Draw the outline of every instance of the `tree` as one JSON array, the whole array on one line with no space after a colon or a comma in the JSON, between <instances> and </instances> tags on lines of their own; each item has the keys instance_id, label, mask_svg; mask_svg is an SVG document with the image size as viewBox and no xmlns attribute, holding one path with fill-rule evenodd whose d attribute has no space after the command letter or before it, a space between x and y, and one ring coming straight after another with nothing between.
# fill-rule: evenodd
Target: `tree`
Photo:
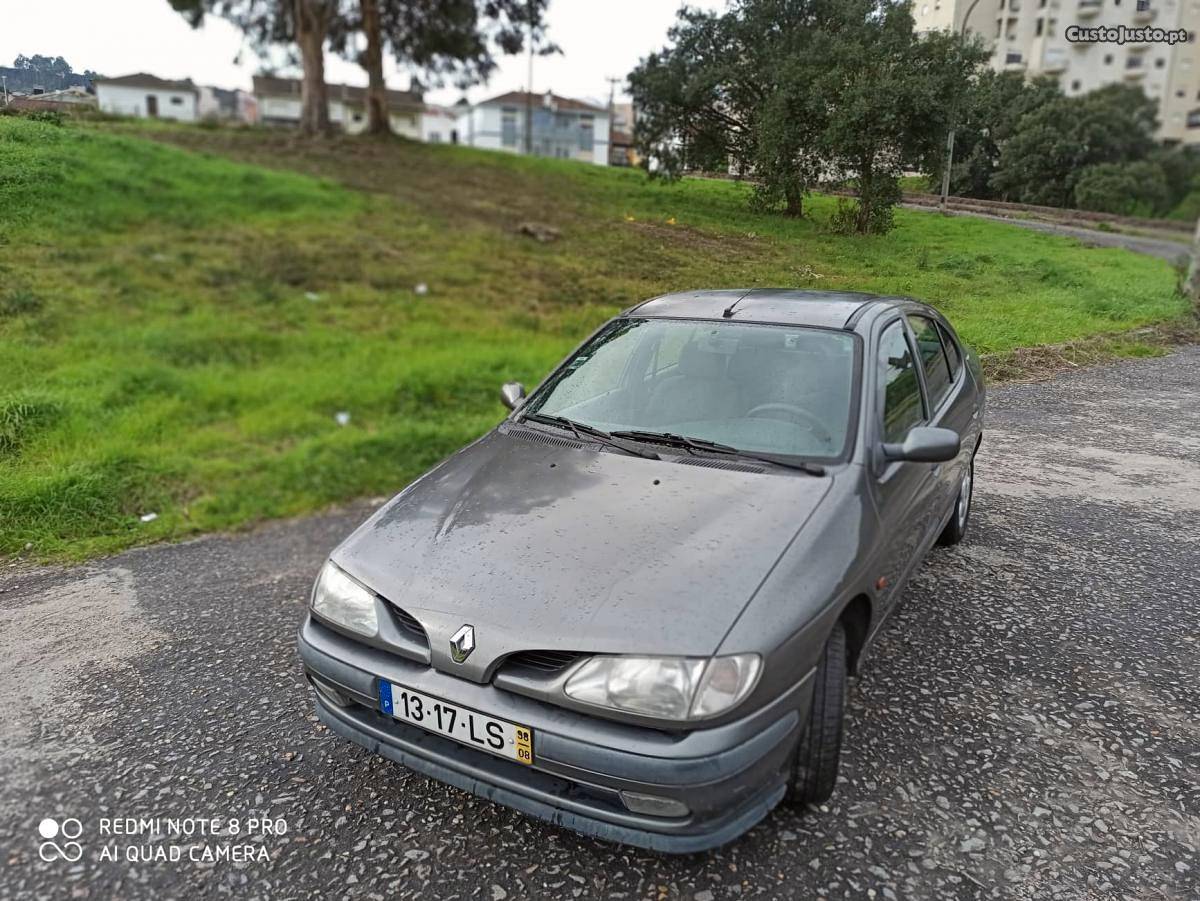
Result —
<instances>
[{"instance_id":1,"label":"tree","mask_svg":"<svg viewBox=\"0 0 1200 901\"><path fill-rule=\"evenodd\" d=\"M556 52L557 48L546 40L544 20L549 0L359 0L352 14L333 24L333 47L341 53L356 58L368 73L367 131L378 134L390 131L383 67L383 52L388 48L396 60L434 84L451 75L461 87L486 78L496 67L496 54L519 54L530 40L540 54ZM358 52L353 39L359 31L365 36L365 50Z\"/></svg>"},{"instance_id":2,"label":"tree","mask_svg":"<svg viewBox=\"0 0 1200 901\"><path fill-rule=\"evenodd\" d=\"M649 55L629 76L630 91L638 111L635 138L652 176L672 181L689 169L725 169L730 163L742 170L752 163L754 134L750 123L758 98L741 67L730 64L730 59L745 56L733 18L685 8L667 35L674 45Z\"/></svg>"},{"instance_id":3,"label":"tree","mask_svg":"<svg viewBox=\"0 0 1200 901\"><path fill-rule=\"evenodd\" d=\"M1103 163L1090 166L1081 173L1075 185L1075 202L1079 209L1127 215L1151 216L1166 210L1168 196L1168 184L1163 168L1158 163L1145 160L1125 163Z\"/></svg>"},{"instance_id":4,"label":"tree","mask_svg":"<svg viewBox=\"0 0 1200 901\"><path fill-rule=\"evenodd\" d=\"M334 24L347 15L341 4L348 0L169 0L172 7L186 17L193 27L199 27L207 13L226 19L245 32L258 49L274 44L295 44L299 51L303 70L300 131L309 135L329 132L330 126L327 92L324 75L324 46Z\"/></svg>"},{"instance_id":5,"label":"tree","mask_svg":"<svg viewBox=\"0 0 1200 901\"><path fill-rule=\"evenodd\" d=\"M986 67L972 80L956 129L955 148L955 163L951 176L951 192L956 195L985 199L995 198L998 193L990 181L999 164L1001 147L1017 130L1018 123L1023 116L1062 96L1056 79L1051 76L1042 76L1026 82L1023 73L1011 72L998 73ZM936 180L940 180L944 159L939 157L936 166L929 170Z\"/></svg>"},{"instance_id":6,"label":"tree","mask_svg":"<svg viewBox=\"0 0 1200 901\"><path fill-rule=\"evenodd\" d=\"M1145 159L1155 147L1154 135L1157 104L1145 97L1140 88L1126 85L1112 85L1078 97L1060 97L1022 116L1017 123L1015 133L1002 145L998 167L992 178L992 184L1004 198L1026 203L1065 207L1075 206L1075 188L1084 170L1100 163L1122 163Z\"/></svg>"},{"instance_id":7,"label":"tree","mask_svg":"<svg viewBox=\"0 0 1200 901\"><path fill-rule=\"evenodd\" d=\"M756 176L756 202L767 207L782 204L785 214L800 215L804 195L831 174L854 183L860 199L851 205L851 228L856 231L886 230L890 225L890 209L899 198L897 178L905 165L926 161L937 151L948 124L948 111L963 93L970 73L987 55L977 44L939 33L915 36L911 14L904 0L737 0L723 16L684 9L669 35L671 45L643 60L628 79L640 114L635 134L642 156L653 163L659 176L676 177L699 156Z\"/></svg>"},{"instance_id":8,"label":"tree","mask_svg":"<svg viewBox=\"0 0 1200 901\"><path fill-rule=\"evenodd\" d=\"M900 198L899 177L906 167L932 169L941 158L943 137L949 129L951 112L963 103L971 74L989 55L980 42L941 31L915 35L909 4L887 0L833 0L834 13L824 26L820 40L827 62L816 82L816 90L829 109L829 122L821 138L822 156L857 188L857 206L843 209L842 227L861 233L883 233L892 228L892 210Z\"/></svg>"},{"instance_id":9,"label":"tree","mask_svg":"<svg viewBox=\"0 0 1200 901\"><path fill-rule=\"evenodd\" d=\"M368 125L367 132L373 134L390 133L390 125L382 60L382 33L379 0L360 0L362 27L366 40L366 46L362 59L362 65L367 72L369 81L366 99Z\"/></svg>"},{"instance_id":10,"label":"tree","mask_svg":"<svg viewBox=\"0 0 1200 901\"><path fill-rule=\"evenodd\" d=\"M63 57L59 56L53 58L36 54L32 56L18 55L14 61L13 68L28 70L44 75L60 78L72 74L72 68Z\"/></svg>"},{"instance_id":11,"label":"tree","mask_svg":"<svg viewBox=\"0 0 1200 901\"><path fill-rule=\"evenodd\" d=\"M1169 147L1157 147L1149 158L1162 168L1167 184L1167 198L1165 206L1160 212L1175 218L1194 220L1200 215L1200 147L1186 146Z\"/></svg>"},{"instance_id":12,"label":"tree","mask_svg":"<svg viewBox=\"0 0 1200 901\"><path fill-rule=\"evenodd\" d=\"M89 86L92 80L99 77L96 73L89 70L82 73L75 73L70 65L62 56L52 57L35 54L31 56L19 55L14 60L12 70L8 76L8 90L29 91L35 88L49 90L63 89L75 85Z\"/></svg>"}]
</instances>

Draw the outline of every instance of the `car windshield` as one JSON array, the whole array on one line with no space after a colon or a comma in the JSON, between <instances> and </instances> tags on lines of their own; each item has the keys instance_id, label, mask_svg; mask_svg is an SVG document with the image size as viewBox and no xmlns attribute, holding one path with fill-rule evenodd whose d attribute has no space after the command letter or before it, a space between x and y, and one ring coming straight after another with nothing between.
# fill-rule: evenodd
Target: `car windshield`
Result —
<instances>
[{"instance_id":1,"label":"car windshield","mask_svg":"<svg viewBox=\"0 0 1200 901\"><path fill-rule=\"evenodd\" d=\"M847 333L813 328L706 321L655 319L619 319L610 324L575 354L529 401L523 412L561 417L610 432L633 431L673 434L725 444L747 452L813 458L836 458L842 455L849 428L855 365L855 338Z\"/></svg>"}]
</instances>

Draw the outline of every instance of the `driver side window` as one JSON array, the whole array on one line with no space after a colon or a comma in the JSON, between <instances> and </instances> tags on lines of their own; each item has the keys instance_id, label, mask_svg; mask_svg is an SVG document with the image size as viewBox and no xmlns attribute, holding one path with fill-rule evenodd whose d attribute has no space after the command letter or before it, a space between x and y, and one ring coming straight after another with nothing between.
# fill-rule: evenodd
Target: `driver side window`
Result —
<instances>
[{"instance_id":1,"label":"driver side window","mask_svg":"<svg viewBox=\"0 0 1200 901\"><path fill-rule=\"evenodd\" d=\"M886 328L880 340L878 363L880 376L880 406L882 418L884 441L890 443L902 441L910 429L920 424L924 417L920 385L913 353L901 322L897 321Z\"/></svg>"}]
</instances>

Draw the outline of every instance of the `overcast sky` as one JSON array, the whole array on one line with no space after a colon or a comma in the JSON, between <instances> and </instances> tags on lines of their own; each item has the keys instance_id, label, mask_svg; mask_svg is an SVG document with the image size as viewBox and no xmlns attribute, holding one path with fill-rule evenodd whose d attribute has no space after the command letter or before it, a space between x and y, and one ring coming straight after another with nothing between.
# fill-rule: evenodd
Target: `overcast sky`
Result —
<instances>
[{"instance_id":1,"label":"overcast sky","mask_svg":"<svg viewBox=\"0 0 1200 901\"><path fill-rule=\"evenodd\" d=\"M37 3L6 0L0 19L0 65L10 65L17 54L62 56L78 71L91 69L111 77L143 71L167 78L191 78L199 84L248 88L260 61L243 43L241 33L220 19L209 19L203 27L193 31L165 0L43 0ZM552 90L566 96L606 100L609 91L608 76L624 77L645 54L665 44L667 30L681 4L680 0L550 0L549 35L563 50L562 55L535 58L533 83L536 91ZM501 59L501 66L488 85L468 91L470 100L525 87L527 63L525 57ZM359 67L327 53L326 74L331 83L366 84L365 74ZM408 87L408 75L391 62L385 68L390 86ZM447 88L426 94L430 102L453 103L461 95L457 89ZM691 0L690 5L714 9L724 8L724 0Z\"/></svg>"}]
</instances>

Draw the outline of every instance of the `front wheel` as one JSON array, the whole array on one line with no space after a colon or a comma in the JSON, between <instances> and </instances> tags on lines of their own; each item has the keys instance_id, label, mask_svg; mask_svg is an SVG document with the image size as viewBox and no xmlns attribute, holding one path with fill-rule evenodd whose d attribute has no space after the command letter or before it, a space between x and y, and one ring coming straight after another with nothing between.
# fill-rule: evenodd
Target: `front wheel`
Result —
<instances>
[{"instance_id":1,"label":"front wheel","mask_svg":"<svg viewBox=\"0 0 1200 901\"><path fill-rule=\"evenodd\" d=\"M796 753L788 791L788 799L798 806L819 804L829 799L834 790L840 758L848 685L846 635L844 627L839 620L828 638L814 677L813 696L806 729Z\"/></svg>"},{"instance_id":2,"label":"front wheel","mask_svg":"<svg viewBox=\"0 0 1200 901\"><path fill-rule=\"evenodd\" d=\"M954 545L962 541L965 536L969 521L973 491L973 480L974 456L972 456L961 482L953 513L938 539L938 544L945 546Z\"/></svg>"}]
</instances>

